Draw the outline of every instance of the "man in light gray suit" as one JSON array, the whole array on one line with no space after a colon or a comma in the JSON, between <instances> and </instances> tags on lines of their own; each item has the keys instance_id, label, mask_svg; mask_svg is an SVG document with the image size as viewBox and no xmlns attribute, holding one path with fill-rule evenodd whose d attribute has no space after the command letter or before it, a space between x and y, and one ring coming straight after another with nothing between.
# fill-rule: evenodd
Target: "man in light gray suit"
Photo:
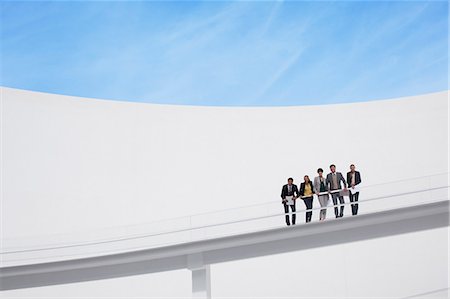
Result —
<instances>
[{"instance_id":1,"label":"man in light gray suit","mask_svg":"<svg viewBox=\"0 0 450 299\"><path fill-rule=\"evenodd\" d=\"M337 199L339 199L340 204L344 204L344 199L343 197L338 190L341 190L341 181L344 185L344 192L346 189L346 182L343 176L340 172L336 172L336 167L333 163L330 167L331 173L328 174L326 179L328 188L329 192L330 191L335 208L334 209L336 218L343 217L344 207L343 205L340 206L340 214L338 208L336 207L337 203Z\"/></svg>"}]
</instances>

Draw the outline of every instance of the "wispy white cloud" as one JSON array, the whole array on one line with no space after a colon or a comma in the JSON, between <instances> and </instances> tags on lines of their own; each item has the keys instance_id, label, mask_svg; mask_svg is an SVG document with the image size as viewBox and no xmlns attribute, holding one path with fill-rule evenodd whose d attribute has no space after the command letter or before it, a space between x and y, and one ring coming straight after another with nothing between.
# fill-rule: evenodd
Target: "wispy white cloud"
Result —
<instances>
[{"instance_id":1,"label":"wispy white cloud","mask_svg":"<svg viewBox=\"0 0 450 299\"><path fill-rule=\"evenodd\" d=\"M274 20L277 16L280 10L280 9L284 2L284 0L278 0L273 3L273 6L267 19L263 26L261 26L262 28L260 32L260 37L264 37L267 33L272 24L273 24Z\"/></svg>"},{"instance_id":2,"label":"wispy white cloud","mask_svg":"<svg viewBox=\"0 0 450 299\"><path fill-rule=\"evenodd\" d=\"M374 95L387 95L404 89L394 86L409 86L412 94L424 89L412 84L424 69L428 69L423 85L435 86L447 72L439 65L440 57L447 54L448 15L441 13L443 3L397 2L278 2L168 2L131 2L105 3L101 2L49 3L52 9L44 10L36 3L23 2L14 10L10 10L2 29L2 53L4 60L4 81L7 86L94 97L138 100L154 102L224 105L296 104L314 100L325 102L339 101L343 98L369 99ZM29 26L30 22L39 22L38 26Z\"/></svg>"},{"instance_id":3,"label":"wispy white cloud","mask_svg":"<svg viewBox=\"0 0 450 299\"><path fill-rule=\"evenodd\" d=\"M280 80L285 73L292 67L296 64L307 47L306 45L299 45L293 53L285 60L282 63L275 73L271 75L262 87L255 96L255 100L258 101L276 82Z\"/></svg>"}]
</instances>

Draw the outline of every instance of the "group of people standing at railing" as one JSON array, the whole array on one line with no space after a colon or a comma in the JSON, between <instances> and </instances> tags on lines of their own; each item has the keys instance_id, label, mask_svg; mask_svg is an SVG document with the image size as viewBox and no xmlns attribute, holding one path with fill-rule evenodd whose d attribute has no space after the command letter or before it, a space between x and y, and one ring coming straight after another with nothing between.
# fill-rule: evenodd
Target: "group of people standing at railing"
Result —
<instances>
[{"instance_id":1,"label":"group of people standing at railing","mask_svg":"<svg viewBox=\"0 0 450 299\"><path fill-rule=\"evenodd\" d=\"M336 167L333 163L330 167L330 173L324 178L322 167L317 170L318 175L312 182L307 174L304 177L304 181L300 185L300 189L293 183L293 179L289 178L287 184L282 187L281 197L284 207L286 223L289 227L291 224L289 213L289 206L292 212L292 224L295 225L296 221L296 199L301 198L306 206L306 210L311 210L306 212L306 223L310 222L312 217L313 199L315 193L322 208L320 211L320 221L325 220L330 194L332 199L336 218L343 217L344 211L344 200L343 193L349 191L348 194L350 201L355 203L351 205L352 209L352 215L358 215L359 184L361 183L361 176L359 172L355 170L355 164L350 164L350 170L347 174L347 180L345 180L342 174L336 171ZM338 200L341 205L338 209Z\"/></svg>"}]
</instances>

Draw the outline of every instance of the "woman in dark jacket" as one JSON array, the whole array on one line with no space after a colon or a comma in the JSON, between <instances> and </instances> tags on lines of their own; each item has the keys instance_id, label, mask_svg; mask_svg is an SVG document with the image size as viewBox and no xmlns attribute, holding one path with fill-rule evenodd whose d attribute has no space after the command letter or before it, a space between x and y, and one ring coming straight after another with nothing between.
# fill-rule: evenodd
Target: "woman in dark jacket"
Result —
<instances>
[{"instance_id":1,"label":"woman in dark jacket","mask_svg":"<svg viewBox=\"0 0 450 299\"><path fill-rule=\"evenodd\" d=\"M314 189L313 184L307 175L304 176L304 181L300 186L300 190L299 192L300 196L303 200L306 206L306 209L309 210L313 208L313 199ZM306 211L306 221L307 223L311 221L312 215L312 211L308 211L307 213Z\"/></svg>"}]
</instances>

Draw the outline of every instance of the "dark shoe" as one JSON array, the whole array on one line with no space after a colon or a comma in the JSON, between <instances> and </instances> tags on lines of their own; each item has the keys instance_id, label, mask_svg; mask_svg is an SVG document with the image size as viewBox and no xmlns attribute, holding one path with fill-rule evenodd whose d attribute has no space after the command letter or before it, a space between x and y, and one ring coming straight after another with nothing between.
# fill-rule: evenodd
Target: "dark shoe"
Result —
<instances>
[{"instance_id":1,"label":"dark shoe","mask_svg":"<svg viewBox=\"0 0 450 299\"><path fill-rule=\"evenodd\" d=\"M343 217L343 214L340 214L339 217Z\"/></svg>"}]
</instances>

